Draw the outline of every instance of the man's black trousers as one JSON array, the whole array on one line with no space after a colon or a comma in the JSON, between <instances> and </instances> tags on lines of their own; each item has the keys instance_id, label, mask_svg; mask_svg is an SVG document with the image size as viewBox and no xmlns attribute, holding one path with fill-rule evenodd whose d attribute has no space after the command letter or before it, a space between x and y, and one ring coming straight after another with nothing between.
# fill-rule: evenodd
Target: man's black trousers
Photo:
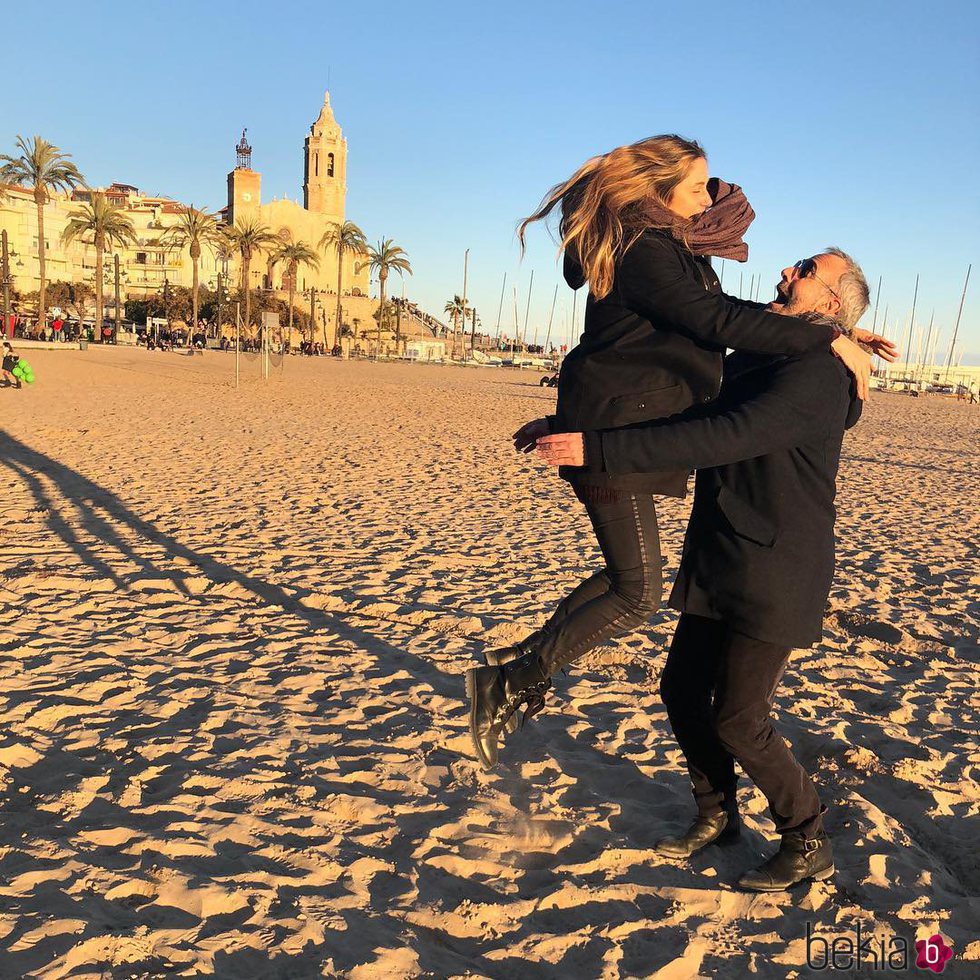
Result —
<instances>
[{"instance_id":1,"label":"man's black trousers","mask_svg":"<svg viewBox=\"0 0 980 980\"><path fill-rule=\"evenodd\" d=\"M775 693L792 649L767 643L739 633L724 622L683 613L674 636L659 687L675 735L686 760L700 814L719 813L725 799L734 796L736 784L735 761L766 796L778 833L799 831L811 836L821 831L821 807L814 784L773 726L770 714Z\"/></svg>"}]
</instances>

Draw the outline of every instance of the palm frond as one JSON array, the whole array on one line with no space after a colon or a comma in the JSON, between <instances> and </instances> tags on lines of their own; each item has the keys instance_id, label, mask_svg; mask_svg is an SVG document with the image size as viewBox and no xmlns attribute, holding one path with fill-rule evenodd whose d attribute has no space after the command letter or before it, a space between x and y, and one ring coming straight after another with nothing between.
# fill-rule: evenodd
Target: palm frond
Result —
<instances>
[{"instance_id":1,"label":"palm frond","mask_svg":"<svg viewBox=\"0 0 980 980\"><path fill-rule=\"evenodd\" d=\"M123 245L133 242L137 236L131 219L122 208L109 200L103 192L93 192L90 200L79 208L69 213L67 223L61 237L65 245L77 240L84 241L85 236L91 234L93 243L101 240L105 245Z\"/></svg>"},{"instance_id":2,"label":"palm frond","mask_svg":"<svg viewBox=\"0 0 980 980\"><path fill-rule=\"evenodd\" d=\"M38 135L28 139L18 135L16 143L20 155L0 155L0 181L32 188L41 191L46 195L51 190L70 190L85 183L84 178L69 155Z\"/></svg>"},{"instance_id":3,"label":"palm frond","mask_svg":"<svg viewBox=\"0 0 980 980\"><path fill-rule=\"evenodd\" d=\"M318 248L323 249L331 247L343 253L349 252L362 253L366 251L367 243L364 233L357 224L351 221L346 221L342 223L333 223L324 234L318 242Z\"/></svg>"}]
</instances>

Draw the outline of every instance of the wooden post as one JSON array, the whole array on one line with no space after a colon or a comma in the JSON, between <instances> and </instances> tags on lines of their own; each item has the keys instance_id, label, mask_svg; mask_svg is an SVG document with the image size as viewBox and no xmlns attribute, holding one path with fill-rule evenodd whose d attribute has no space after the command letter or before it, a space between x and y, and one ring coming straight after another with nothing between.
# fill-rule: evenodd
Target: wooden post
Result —
<instances>
[{"instance_id":1,"label":"wooden post","mask_svg":"<svg viewBox=\"0 0 980 980\"><path fill-rule=\"evenodd\" d=\"M240 308L241 304L236 302L235 359L235 368L236 390L239 386L240 382L240 331L241 317Z\"/></svg>"}]
</instances>

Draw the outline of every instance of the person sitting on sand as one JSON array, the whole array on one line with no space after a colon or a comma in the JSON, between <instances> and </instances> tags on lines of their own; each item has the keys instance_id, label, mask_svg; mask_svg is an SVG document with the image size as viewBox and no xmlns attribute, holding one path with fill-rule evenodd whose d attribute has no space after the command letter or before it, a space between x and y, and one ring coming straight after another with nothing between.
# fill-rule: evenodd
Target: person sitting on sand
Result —
<instances>
[{"instance_id":1,"label":"person sitting on sand","mask_svg":"<svg viewBox=\"0 0 980 980\"><path fill-rule=\"evenodd\" d=\"M12 373L19 359L13 351L12 347L9 342L4 342L3 346L2 363L0 367L0 376L3 380L6 387L13 386L19 389L22 385L20 380Z\"/></svg>"},{"instance_id":2,"label":"person sitting on sand","mask_svg":"<svg viewBox=\"0 0 980 980\"><path fill-rule=\"evenodd\" d=\"M791 356L768 356L734 352L726 358L719 400L668 419L601 431L552 435L538 440L537 451L550 465L580 466L589 471L613 473L645 472L683 467L697 469L695 496L678 575L668 603L682 612L659 684L671 726L686 760L698 816L684 835L663 839L655 848L667 857L686 858L710 844L733 841L740 829L736 798L736 761L766 796L781 842L778 851L756 870L743 875L738 885L752 891L779 891L807 879L825 880L835 872L831 844L822 825L823 812L814 784L772 725L773 699L792 649L818 643L833 574L836 477L844 431L857 421L861 408L852 380L840 362L826 350ZM843 251L831 249L784 269L773 311L850 331L868 306L868 286L859 266Z\"/></svg>"}]
</instances>

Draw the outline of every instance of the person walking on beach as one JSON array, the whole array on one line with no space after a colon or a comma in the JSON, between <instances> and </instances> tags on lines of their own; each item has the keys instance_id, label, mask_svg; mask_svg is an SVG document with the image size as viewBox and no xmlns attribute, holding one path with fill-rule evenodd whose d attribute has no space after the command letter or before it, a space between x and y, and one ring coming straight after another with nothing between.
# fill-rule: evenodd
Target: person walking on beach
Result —
<instances>
[{"instance_id":1,"label":"person walking on beach","mask_svg":"<svg viewBox=\"0 0 980 980\"><path fill-rule=\"evenodd\" d=\"M557 416L528 423L514 435L516 448L529 452L548 433L606 428L669 416L718 396L725 347L767 354L796 354L832 350L856 376L859 396L866 396L871 358L835 326L802 322L723 294L708 256L746 260L749 249L742 239L755 214L739 187L710 179L705 154L699 143L668 134L621 147L589 161L547 195L538 210L519 225L522 247L527 227L559 209L565 278L574 289L589 283L584 332L579 345L566 356L559 375ZM471 740L484 769L497 764L499 736L521 706L527 718L542 706L552 675L607 639L638 627L658 610L661 598L661 559L655 495L685 497L689 469L678 466L620 475L561 469L592 523L606 565L563 599L545 625L512 647L486 652L486 666L466 671ZM885 352L883 339L866 335Z\"/></svg>"},{"instance_id":2,"label":"person walking on beach","mask_svg":"<svg viewBox=\"0 0 980 980\"><path fill-rule=\"evenodd\" d=\"M599 473L626 473L678 467L697 468L695 496L678 575L668 604L682 612L660 681L660 692L690 775L697 814L686 833L660 841L655 848L666 856L685 859L710 844L732 842L741 830L736 800L736 760L767 798L781 841L778 851L759 868L741 877L739 886L754 891L781 891L803 880L828 878L834 871L832 848L822 823L823 811L814 784L773 726L770 710L792 649L818 643L834 570L835 485L844 431L856 423L862 406L842 365L823 350L788 357L733 354L726 358L722 389L716 403L669 419L595 432L559 434L538 439L537 452L551 465L568 465ZM834 323L849 332L868 306L868 286L860 267L843 251L834 248L784 269L777 312L808 318L816 325Z\"/></svg>"}]
</instances>

